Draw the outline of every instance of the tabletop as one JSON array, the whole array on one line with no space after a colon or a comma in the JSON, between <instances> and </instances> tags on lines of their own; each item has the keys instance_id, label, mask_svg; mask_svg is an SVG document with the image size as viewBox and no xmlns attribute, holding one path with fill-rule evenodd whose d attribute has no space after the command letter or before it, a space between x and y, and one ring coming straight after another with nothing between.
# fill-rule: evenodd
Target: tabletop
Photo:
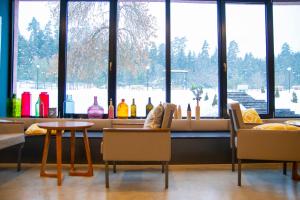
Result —
<instances>
[{"instance_id":1,"label":"tabletop","mask_svg":"<svg viewBox=\"0 0 300 200\"><path fill-rule=\"evenodd\" d=\"M38 123L38 126L41 128L49 129L54 130L67 130L82 129L91 127L95 124L91 122L73 121L60 121L58 122L48 122Z\"/></svg>"}]
</instances>

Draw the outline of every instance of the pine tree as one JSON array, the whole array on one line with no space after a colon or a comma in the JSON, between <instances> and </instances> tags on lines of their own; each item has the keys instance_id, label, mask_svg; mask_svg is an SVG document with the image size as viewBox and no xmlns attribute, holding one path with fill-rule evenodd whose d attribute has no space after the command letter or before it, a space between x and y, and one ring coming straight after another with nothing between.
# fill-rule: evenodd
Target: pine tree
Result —
<instances>
[{"instance_id":1,"label":"pine tree","mask_svg":"<svg viewBox=\"0 0 300 200\"><path fill-rule=\"evenodd\" d=\"M292 94L292 98L291 102L296 103L298 102L297 97L297 95L294 91Z\"/></svg>"},{"instance_id":2,"label":"pine tree","mask_svg":"<svg viewBox=\"0 0 300 200\"><path fill-rule=\"evenodd\" d=\"M218 104L217 97L217 95L215 93L214 98L212 104L212 106L214 106Z\"/></svg>"},{"instance_id":3,"label":"pine tree","mask_svg":"<svg viewBox=\"0 0 300 200\"><path fill-rule=\"evenodd\" d=\"M275 97L278 98L280 97L280 95L278 87L275 89Z\"/></svg>"},{"instance_id":4,"label":"pine tree","mask_svg":"<svg viewBox=\"0 0 300 200\"><path fill-rule=\"evenodd\" d=\"M207 92L204 99L204 101L207 101L209 98Z\"/></svg>"}]
</instances>

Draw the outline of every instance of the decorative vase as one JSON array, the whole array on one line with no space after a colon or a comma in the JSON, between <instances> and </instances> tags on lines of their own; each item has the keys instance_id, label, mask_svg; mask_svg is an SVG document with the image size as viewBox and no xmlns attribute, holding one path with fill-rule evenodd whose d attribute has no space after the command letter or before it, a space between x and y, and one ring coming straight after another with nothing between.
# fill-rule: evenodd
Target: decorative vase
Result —
<instances>
[{"instance_id":1,"label":"decorative vase","mask_svg":"<svg viewBox=\"0 0 300 200\"><path fill-rule=\"evenodd\" d=\"M178 119L182 119L182 114L181 107L182 106L178 105L177 113Z\"/></svg>"},{"instance_id":2,"label":"decorative vase","mask_svg":"<svg viewBox=\"0 0 300 200\"><path fill-rule=\"evenodd\" d=\"M31 105L31 96L30 92L23 92L21 96L21 116L24 117L30 117Z\"/></svg>"},{"instance_id":3,"label":"decorative vase","mask_svg":"<svg viewBox=\"0 0 300 200\"><path fill-rule=\"evenodd\" d=\"M187 120L191 120L192 119L191 114L191 109L190 104L188 104L187 113Z\"/></svg>"},{"instance_id":4,"label":"decorative vase","mask_svg":"<svg viewBox=\"0 0 300 200\"><path fill-rule=\"evenodd\" d=\"M110 99L110 102L108 110L108 118L110 119L114 119L114 107L112 101L112 99Z\"/></svg>"},{"instance_id":5,"label":"decorative vase","mask_svg":"<svg viewBox=\"0 0 300 200\"><path fill-rule=\"evenodd\" d=\"M128 117L128 106L125 102L125 99L123 99L122 98L121 103L118 104L117 111L118 118L123 119L127 119Z\"/></svg>"},{"instance_id":6,"label":"decorative vase","mask_svg":"<svg viewBox=\"0 0 300 200\"><path fill-rule=\"evenodd\" d=\"M200 120L200 110L199 101L197 101L197 104L195 108L195 116L196 120Z\"/></svg>"},{"instance_id":7,"label":"decorative vase","mask_svg":"<svg viewBox=\"0 0 300 200\"><path fill-rule=\"evenodd\" d=\"M176 108L174 112L174 119L178 119L178 108L176 104Z\"/></svg>"},{"instance_id":8,"label":"decorative vase","mask_svg":"<svg viewBox=\"0 0 300 200\"><path fill-rule=\"evenodd\" d=\"M94 104L88 108L88 118L98 118L102 119L103 117L104 109L100 106L98 105L97 96L94 96Z\"/></svg>"}]
</instances>

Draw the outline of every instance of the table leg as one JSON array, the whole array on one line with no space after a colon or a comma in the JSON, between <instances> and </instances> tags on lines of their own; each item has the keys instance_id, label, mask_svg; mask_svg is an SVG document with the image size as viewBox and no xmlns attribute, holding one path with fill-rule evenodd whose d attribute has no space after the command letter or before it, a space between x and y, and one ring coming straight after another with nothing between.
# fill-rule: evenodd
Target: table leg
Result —
<instances>
[{"instance_id":1,"label":"table leg","mask_svg":"<svg viewBox=\"0 0 300 200\"><path fill-rule=\"evenodd\" d=\"M75 132L73 129L71 132L70 144L71 148L70 146L71 154L71 162L70 160L71 167L71 171L74 171L75 170L74 166L75 158Z\"/></svg>"},{"instance_id":2,"label":"table leg","mask_svg":"<svg viewBox=\"0 0 300 200\"><path fill-rule=\"evenodd\" d=\"M88 170L87 172L83 172L72 170L70 170L69 175L72 176L93 176L93 170L91 156L90 148L87 134L87 129L84 129L83 132L83 137L84 135L83 139L85 147L87 161L88 163Z\"/></svg>"},{"instance_id":3,"label":"table leg","mask_svg":"<svg viewBox=\"0 0 300 200\"><path fill-rule=\"evenodd\" d=\"M300 175L298 173L298 163L297 162L293 162L292 167L292 179L295 180L299 181L300 179Z\"/></svg>"},{"instance_id":4,"label":"table leg","mask_svg":"<svg viewBox=\"0 0 300 200\"><path fill-rule=\"evenodd\" d=\"M49 146L51 135L50 136L51 130L47 130L47 132L45 136L44 146L43 151L42 162L40 171L40 175L41 177L46 176L46 171L45 173L46 167L47 158L48 154Z\"/></svg>"},{"instance_id":5,"label":"table leg","mask_svg":"<svg viewBox=\"0 0 300 200\"><path fill-rule=\"evenodd\" d=\"M57 130L56 135L56 146L57 162L57 176L58 182L56 183L60 186L62 182L62 132L61 130Z\"/></svg>"},{"instance_id":6,"label":"table leg","mask_svg":"<svg viewBox=\"0 0 300 200\"><path fill-rule=\"evenodd\" d=\"M86 156L88 164L88 174L89 176L93 176L93 168L92 164L91 153L90 149L89 142L87 134L87 129L84 129L84 133L83 131L84 137L84 141L86 153Z\"/></svg>"}]
</instances>

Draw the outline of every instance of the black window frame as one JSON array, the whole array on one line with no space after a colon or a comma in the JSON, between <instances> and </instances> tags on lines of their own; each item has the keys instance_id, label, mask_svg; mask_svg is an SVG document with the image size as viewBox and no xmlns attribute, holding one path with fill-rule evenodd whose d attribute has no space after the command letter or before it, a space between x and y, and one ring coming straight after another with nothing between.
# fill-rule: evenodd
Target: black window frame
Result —
<instances>
[{"instance_id":1,"label":"black window frame","mask_svg":"<svg viewBox=\"0 0 300 200\"><path fill-rule=\"evenodd\" d=\"M275 109L275 103L274 56L274 44L273 21L273 2L293 3L300 2L300 0L211 0L211 2L217 2L218 48L218 80L219 96L218 100L219 112L219 117L204 117L207 118L227 118L227 76L226 31L226 19L225 4L228 3L255 4L265 4L265 22L266 44L266 60L267 70L266 74L267 86L267 114L261 114L261 118L270 118L274 117ZM68 2L77 1L79 0L60 0L59 36L58 81L58 117L63 117L63 103L66 97L66 69L67 47L67 30ZM109 54L108 75L108 99L112 98L114 106L116 104L116 94L117 90L116 77L117 72L116 65L116 57L117 49L116 45L117 31L116 23L117 15L117 6L118 0L99 0L102 1L110 1L110 17L109 21L110 25L109 32ZM165 72L166 102L170 102L171 98L171 31L171 25L170 21L171 13L170 0L165 0L165 20L166 34L165 39L166 45ZM8 85L7 89L8 93L8 98L11 98L14 90L13 76L14 68L13 64L14 56L14 15L15 13L14 6L17 0L10 1L10 18L9 23L11 24L10 33L10 50L9 55L10 62L9 64ZM194 1L204 2L208 0L196 0ZM83 1L96 1L94 0L80 0Z\"/></svg>"}]
</instances>

